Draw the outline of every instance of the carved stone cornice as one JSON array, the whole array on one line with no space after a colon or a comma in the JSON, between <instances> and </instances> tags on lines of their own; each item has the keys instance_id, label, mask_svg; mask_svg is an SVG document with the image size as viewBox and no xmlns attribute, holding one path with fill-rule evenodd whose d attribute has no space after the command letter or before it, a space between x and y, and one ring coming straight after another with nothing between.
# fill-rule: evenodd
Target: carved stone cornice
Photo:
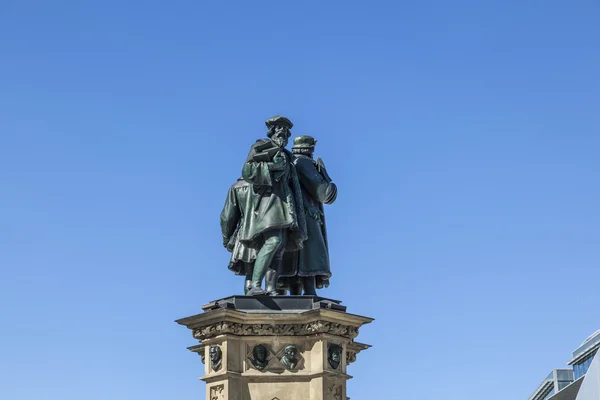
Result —
<instances>
[{"instance_id":1,"label":"carved stone cornice","mask_svg":"<svg viewBox=\"0 0 600 400\"><path fill-rule=\"evenodd\" d=\"M346 355L347 359L347 365L348 365L356 361L356 357L357 353L355 352L347 351Z\"/></svg>"},{"instance_id":2,"label":"carved stone cornice","mask_svg":"<svg viewBox=\"0 0 600 400\"><path fill-rule=\"evenodd\" d=\"M248 313L235 310L220 309L177 320L176 322L187 327L192 330L194 338L202 341L214 338L220 335L253 336L308 336L322 334L333 335L351 340L357 337L359 327L372 321L372 318L364 317L344 312L325 309L319 309L296 313Z\"/></svg>"},{"instance_id":3,"label":"carved stone cornice","mask_svg":"<svg viewBox=\"0 0 600 400\"><path fill-rule=\"evenodd\" d=\"M371 347L370 345L352 341L353 342L348 343L346 347L346 364L348 365L356 361L356 357L358 353Z\"/></svg>"},{"instance_id":4,"label":"carved stone cornice","mask_svg":"<svg viewBox=\"0 0 600 400\"><path fill-rule=\"evenodd\" d=\"M205 362L205 353L204 349L206 345L204 344L201 344L189 347L188 346L188 350L190 350L190 351L198 354L201 358L202 363L204 364Z\"/></svg>"},{"instance_id":5,"label":"carved stone cornice","mask_svg":"<svg viewBox=\"0 0 600 400\"><path fill-rule=\"evenodd\" d=\"M351 326L345 324L319 320L301 324L250 324L227 322L220 322L197 328L193 330L193 337L199 340L205 340L219 335L226 334L241 336L305 336L325 333L352 339L358 336L358 327Z\"/></svg>"}]
</instances>

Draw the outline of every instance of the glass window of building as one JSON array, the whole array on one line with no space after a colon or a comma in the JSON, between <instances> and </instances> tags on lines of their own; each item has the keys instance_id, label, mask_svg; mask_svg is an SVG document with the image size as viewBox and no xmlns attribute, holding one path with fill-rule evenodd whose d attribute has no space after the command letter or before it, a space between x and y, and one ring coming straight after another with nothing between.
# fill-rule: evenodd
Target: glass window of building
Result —
<instances>
[{"instance_id":1,"label":"glass window of building","mask_svg":"<svg viewBox=\"0 0 600 400\"><path fill-rule=\"evenodd\" d=\"M585 375L593 359L595 354L590 354L584 358L573 365L575 379L579 379L581 376Z\"/></svg>"}]
</instances>

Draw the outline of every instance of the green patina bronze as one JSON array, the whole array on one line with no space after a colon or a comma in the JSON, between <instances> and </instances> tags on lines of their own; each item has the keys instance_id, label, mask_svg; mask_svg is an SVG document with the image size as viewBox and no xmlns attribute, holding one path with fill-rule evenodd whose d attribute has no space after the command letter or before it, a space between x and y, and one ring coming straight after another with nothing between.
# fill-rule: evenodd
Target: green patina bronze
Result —
<instances>
[{"instance_id":1,"label":"green patina bronze","mask_svg":"<svg viewBox=\"0 0 600 400\"><path fill-rule=\"evenodd\" d=\"M231 259L228 268L237 275L242 275L246 277L244 289L244 293L247 294L251 287L254 264L256 259L257 250L241 243L238 239L239 229L246 219L247 210L252 210L254 195L252 185L240 178L237 182L231 186L228 192L227 199L221 214L221 228L224 247L232 253Z\"/></svg>"},{"instance_id":2,"label":"green patina bronze","mask_svg":"<svg viewBox=\"0 0 600 400\"><path fill-rule=\"evenodd\" d=\"M316 162L313 158L314 150L317 141L310 136L300 136L295 139L292 151L295 157L293 162L296 168L301 185L303 197L303 205L307 229L307 238L302 248L294 252L285 253L280 276L288 279L284 286L290 290L290 294L302 294L302 288L305 295L316 295L316 289L329 285L329 277L331 276L325 219L323 204L332 204L337 197L337 188L327 173L324 164L320 158Z\"/></svg>"},{"instance_id":3,"label":"green patina bronze","mask_svg":"<svg viewBox=\"0 0 600 400\"><path fill-rule=\"evenodd\" d=\"M331 276L323 204L331 204L337 198L337 188L330 178L321 159L314 161L313 156L316 140L310 136L301 136L296 138L291 152L286 149L293 125L288 118L277 116L266 121L268 138L258 139L252 146L242 169L242 176L230 189L221 216L221 227L224 246L233 254L228 268L237 274L246 276L245 293L252 295L277 295L289 290L291 294L316 295L316 289L328 285ZM263 278L266 282L266 288L262 289Z\"/></svg>"}]
</instances>

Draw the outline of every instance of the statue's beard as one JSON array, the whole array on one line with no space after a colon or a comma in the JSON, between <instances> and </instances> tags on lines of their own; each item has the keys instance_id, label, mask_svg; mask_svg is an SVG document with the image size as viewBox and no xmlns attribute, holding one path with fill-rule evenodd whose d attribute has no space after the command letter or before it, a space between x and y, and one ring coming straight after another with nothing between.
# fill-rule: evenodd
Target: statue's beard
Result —
<instances>
[{"instance_id":1,"label":"statue's beard","mask_svg":"<svg viewBox=\"0 0 600 400\"><path fill-rule=\"evenodd\" d=\"M272 140L279 148L283 148L287 146L288 142L288 139L283 137L275 136L274 137L273 135Z\"/></svg>"}]
</instances>

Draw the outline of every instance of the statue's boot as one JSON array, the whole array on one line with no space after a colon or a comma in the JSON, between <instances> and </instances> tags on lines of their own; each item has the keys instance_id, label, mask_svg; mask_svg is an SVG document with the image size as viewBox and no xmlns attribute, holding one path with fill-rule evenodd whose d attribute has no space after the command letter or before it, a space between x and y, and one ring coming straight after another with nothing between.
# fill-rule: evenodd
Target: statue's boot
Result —
<instances>
[{"instance_id":1,"label":"statue's boot","mask_svg":"<svg viewBox=\"0 0 600 400\"><path fill-rule=\"evenodd\" d=\"M247 293L248 296L255 296L264 295L267 293L259 286L257 287L252 287Z\"/></svg>"},{"instance_id":2,"label":"statue's boot","mask_svg":"<svg viewBox=\"0 0 600 400\"><path fill-rule=\"evenodd\" d=\"M254 270L252 274L252 280L248 289L246 296L263 296L267 293L262 289L262 281L265 277L267 267L262 263L254 266Z\"/></svg>"},{"instance_id":3,"label":"statue's boot","mask_svg":"<svg viewBox=\"0 0 600 400\"><path fill-rule=\"evenodd\" d=\"M265 280L266 284L266 286L265 290L267 295L271 296L275 296L279 294L277 287L278 274L276 270L272 269L269 269L266 274Z\"/></svg>"},{"instance_id":4,"label":"statue's boot","mask_svg":"<svg viewBox=\"0 0 600 400\"><path fill-rule=\"evenodd\" d=\"M316 290L316 279L313 275L308 277L304 277L303 279L304 295L311 295L315 296L317 295Z\"/></svg>"},{"instance_id":5,"label":"statue's boot","mask_svg":"<svg viewBox=\"0 0 600 400\"><path fill-rule=\"evenodd\" d=\"M295 276L290 278L289 289L290 295L297 296L302 295L303 283L301 278L297 276Z\"/></svg>"},{"instance_id":6,"label":"statue's boot","mask_svg":"<svg viewBox=\"0 0 600 400\"><path fill-rule=\"evenodd\" d=\"M251 282L247 291L245 295L252 296L265 295L266 293L262 288L262 281L265 275L264 268L257 268L255 267Z\"/></svg>"},{"instance_id":7,"label":"statue's boot","mask_svg":"<svg viewBox=\"0 0 600 400\"><path fill-rule=\"evenodd\" d=\"M244 294L247 295L249 294L247 293L251 290L252 286L252 275L251 273L246 275L245 283L244 288Z\"/></svg>"}]
</instances>

